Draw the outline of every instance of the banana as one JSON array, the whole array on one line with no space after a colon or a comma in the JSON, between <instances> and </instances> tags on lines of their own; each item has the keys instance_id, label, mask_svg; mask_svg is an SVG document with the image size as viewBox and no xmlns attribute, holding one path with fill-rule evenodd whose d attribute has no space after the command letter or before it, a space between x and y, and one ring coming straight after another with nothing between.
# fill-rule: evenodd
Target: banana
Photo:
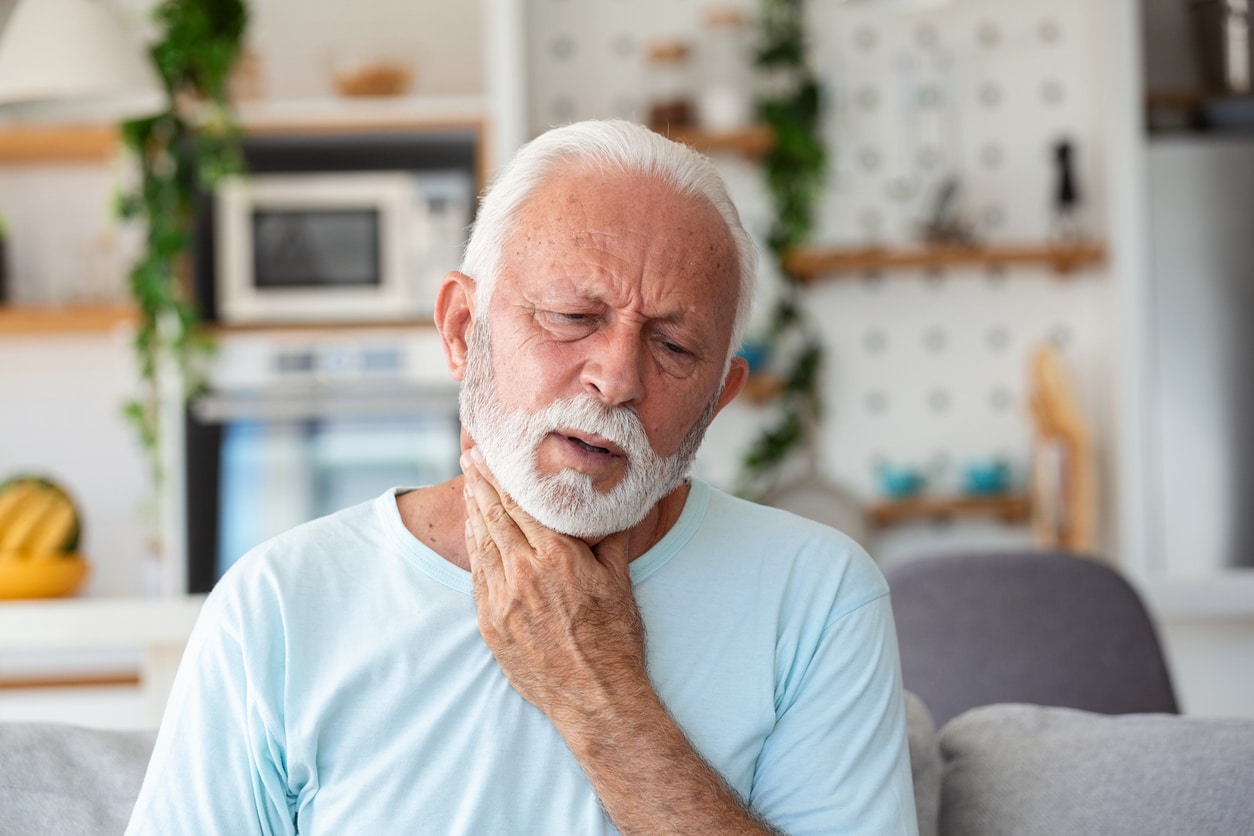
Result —
<instances>
[{"instance_id":1,"label":"banana","mask_svg":"<svg viewBox=\"0 0 1254 836\"><path fill-rule=\"evenodd\" d=\"M59 496L56 492L39 485L35 493L26 498L12 513L6 525L0 532L0 552L11 551L26 551L25 544L36 531L47 513L55 509Z\"/></svg>"},{"instance_id":2,"label":"banana","mask_svg":"<svg viewBox=\"0 0 1254 836\"><path fill-rule=\"evenodd\" d=\"M77 553L72 552L52 551L28 551L20 554L24 556L25 563L32 566L42 564L56 563L60 561L77 557Z\"/></svg>"},{"instance_id":3,"label":"banana","mask_svg":"<svg viewBox=\"0 0 1254 836\"><path fill-rule=\"evenodd\" d=\"M27 556L26 552L16 551L0 551L0 570L9 566L13 566L22 563L26 560Z\"/></svg>"},{"instance_id":4,"label":"banana","mask_svg":"<svg viewBox=\"0 0 1254 836\"><path fill-rule=\"evenodd\" d=\"M0 532L4 531L11 520L18 512L21 506L32 496L40 492L44 486L33 480L22 480L6 486L4 490L0 490Z\"/></svg>"},{"instance_id":5,"label":"banana","mask_svg":"<svg viewBox=\"0 0 1254 836\"><path fill-rule=\"evenodd\" d=\"M32 532L29 534L21 548L32 554L50 552L59 557L69 539L76 524L76 513L73 504L62 494L57 491L54 495L54 502L44 510Z\"/></svg>"}]
</instances>

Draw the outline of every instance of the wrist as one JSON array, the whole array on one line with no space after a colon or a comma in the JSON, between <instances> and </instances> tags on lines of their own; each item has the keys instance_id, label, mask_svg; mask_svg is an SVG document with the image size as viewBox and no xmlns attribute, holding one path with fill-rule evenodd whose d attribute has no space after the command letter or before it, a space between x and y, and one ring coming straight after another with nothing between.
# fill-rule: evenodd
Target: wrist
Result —
<instances>
[{"instance_id":1,"label":"wrist","mask_svg":"<svg viewBox=\"0 0 1254 836\"><path fill-rule=\"evenodd\" d=\"M545 713L578 757L584 748L591 754L600 746L619 748L627 741L642 734L647 735L661 724L673 722L644 671L620 671L608 679L601 679L582 689L564 692Z\"/></svg>"}]
</instances>

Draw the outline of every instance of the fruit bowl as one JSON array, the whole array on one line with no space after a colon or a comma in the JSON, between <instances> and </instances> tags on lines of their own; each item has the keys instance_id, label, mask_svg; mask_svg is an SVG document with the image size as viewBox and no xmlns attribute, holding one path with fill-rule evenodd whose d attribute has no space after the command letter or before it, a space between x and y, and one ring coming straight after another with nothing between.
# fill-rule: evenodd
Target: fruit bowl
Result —
<instances>
[{"instance_id":1,"label":"fruit bowl","mask_svg":"<svg viewBox=\"0 0 1254 836\"><path fill-rule=\"evenodd\" d=\"M16 558L10 555L0 560L0 600L9 599L53 598L70 595L81 585L89 570L89 563L80 554L66 554L54 556L41 555L36 558Z\"/></svg>"}]
</instances>

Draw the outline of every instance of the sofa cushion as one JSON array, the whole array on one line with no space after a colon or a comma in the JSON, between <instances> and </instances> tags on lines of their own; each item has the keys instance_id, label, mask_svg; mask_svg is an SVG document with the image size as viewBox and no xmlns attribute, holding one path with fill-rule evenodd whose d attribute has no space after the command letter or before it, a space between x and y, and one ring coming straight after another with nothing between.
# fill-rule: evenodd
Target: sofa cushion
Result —
<instances>
[{"instance_id":1,"label":"sofa cushion","mask_svg":"<svg viewBox=\"0 0 1254 836\"><path fill-rule=\"evenodd\" d=\"M919 827L919 836L936 836L941 790L941 761L934 723L929 710L919 697L910 692L905 692L905 703L908 745L914 789L916 811Z\"/></svg>"},{"instance_id":2,"label":"sofa cushion","mask_svg":"<svg viewBox=\"0 0 1254 836\"><path fill-rule=\"evenodd\" d=\"M155 739L155 731L119 731L88 729L64 724L0 722L0 834L72 834L88 836L123 833L138 793Z\"/></svg>"},{"instance_id":3,"label":"sofa cushion","mask_svg":"<svg viewBox=\"0 0 1254 836\"><path fill-rule=\"evenodd\" d=\"M1159 714L1103 715L1065 708L1004 704L971 709L946 724L938 734L944 770L939 833L966 836L1013 834L1017 836L1054 836L1088 834L1141 836L1152 833L1187 833L1193 836L1230 836L1254 833L1254 794L1250 788L1254 769L1254 721L1236 719L1198 718Z\"/></svg>"}]
</instances>

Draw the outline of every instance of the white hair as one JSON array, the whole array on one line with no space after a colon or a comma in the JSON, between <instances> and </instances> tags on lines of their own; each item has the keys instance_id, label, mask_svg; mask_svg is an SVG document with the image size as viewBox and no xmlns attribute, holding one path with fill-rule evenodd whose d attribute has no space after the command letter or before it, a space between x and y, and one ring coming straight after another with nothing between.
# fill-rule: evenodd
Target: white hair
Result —
<instances>
[{"instance_id":1,"label":"white hair","mask_svg":"<svg viewBox=\"0 0 1254 836\"><path fill-rule=\"evenodd\" d=\"M581 161L594 165L606 173L637 174L658 178L682 196L702 198L712 205L720 215L736 250L739 271L737 308L726 360L728 365L740 344L752 306L758 257L754 243L744 227L723 180L709 159L690 147L668 139L642 125L622 120L589 120L555 128L524 145L483 197L460 270L476 282L476 304L486 312L518 211L563 161Z\"/></svg>"}]
</instances>

